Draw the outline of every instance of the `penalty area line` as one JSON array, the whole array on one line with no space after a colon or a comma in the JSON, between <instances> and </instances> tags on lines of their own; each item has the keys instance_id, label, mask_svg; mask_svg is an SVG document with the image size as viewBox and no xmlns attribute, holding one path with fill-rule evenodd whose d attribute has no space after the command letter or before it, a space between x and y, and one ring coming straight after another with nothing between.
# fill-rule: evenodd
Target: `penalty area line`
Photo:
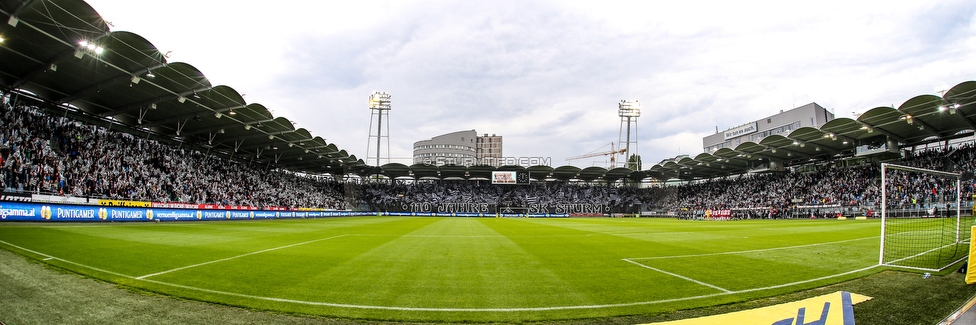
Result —
<instances>
[{"instance_id":1,"label":"penalty area line","mask_svg":"<svg viewBox=\"0 0 976 325\"><path fill-rule=\"evenodd\" d=\"M637 262L627 259L622 259L625 261L639 266L648 269L675 277L698 284L704 286L715 289L721 291L725 293L732 293L732 291L727 289L697 280L677 274L669 272L659 269Z\"/></svg>"},{"instance_id":2,"label":"penalty area line","mask_svg":"<svg viewBox=\"0 0 976 325\"><path fill-rule=\"evenodd\" d=\"M877 239L881 236L872 236L868 237L844 240L829 242L800 245L779 247L760 249L737 251L698 254L678 255L665 256L643 257L638 257L628 258L624 260L644 260L665 259L680 258L699 257L723 255L728 255L752 253L801 248L827 245L841 243L873 239Z\"/></svg>"},{"instance_id":3,"label":"penalty area line","mask_svg":"<svg viewBox=\"0 0 976 325\"><path fill-rule=\"evenodd\" d=\"M311 301L274 297L252 295L190 286L148 279L142 279L66 260L25 248L0 240L0 243L47 258L116 276L164 286L179 288L213 294L283 303L340 308L421 312L528 312L596 309L630 307L678 302L719 297L775 289L833 278L870 270L880 265L874 265L869 267L808 280L765 287L701 295L654 300L607 304L577 305L550 306L546 307L472 308L424 307L365 305L337 303L318 301Z\"/></svg>"},{"instance_id":4,"label":"penalty area line","mask_svg":"<svg viewBox=\"0 0 976 325\"><path fill-rule=\"evenodd\" d=\"M322 238L278 247L271 248L249 253L242 254L221 259L204 262L172 269L136 277L137 280L143 280L147 278L160 275L183 270L200 266L222 262L248 256L254 255L271 251L283 249L331 239L347 236L346 234L324 238Z\"/></svg>"}]
</instances>

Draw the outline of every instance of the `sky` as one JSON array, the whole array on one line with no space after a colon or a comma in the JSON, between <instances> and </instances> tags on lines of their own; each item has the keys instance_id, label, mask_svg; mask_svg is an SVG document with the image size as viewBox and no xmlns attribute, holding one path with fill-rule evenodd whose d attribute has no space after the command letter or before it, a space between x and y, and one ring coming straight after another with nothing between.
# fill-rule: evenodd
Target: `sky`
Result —
<instances>
[{"instance_id":1,"label":"sky","mask_svg":"<svg viewBox=\"0 0 976 325\"><path fill-rule=\"evenodd\" d=\"M277 117L284 117L360 158L375 156L375 142L367 148L371 118L366 99L375 91L389 92L393 98L389 119L390 158L395 162L411 165L413 143L450 132L468 130L503 136L504 156L548 158L554 168L568 164L566 157L604 151L620 137L621 120L617 113L620 100L638 100L643 108L632 137L645 169L665 159L702 153L702 137L816 101L839 117L852 117L878 106L898 106L918 94L937 94L963 81L976 80L976 1L930 1L454 1L170 0L153 5L131 0L86 0L115 30L140 34L164 53L172 51L170 62L187 62L201 71L215 85L228 85L244 95L247 102L264 104ZM578 167L607 166L607 156L570 162Z\"/></svg>"}]
</instances>

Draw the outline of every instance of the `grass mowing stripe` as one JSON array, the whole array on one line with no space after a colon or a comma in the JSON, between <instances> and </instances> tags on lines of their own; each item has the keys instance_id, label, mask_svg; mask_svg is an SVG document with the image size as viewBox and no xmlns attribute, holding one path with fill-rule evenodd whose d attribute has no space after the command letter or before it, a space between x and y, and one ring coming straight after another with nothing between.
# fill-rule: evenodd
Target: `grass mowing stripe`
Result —
<instances>
[{"instance_id":1,"label":"grass mowing stripe","mask_svg":"<svg viewBox=\"0 0 976 325\"><path fill-rule=\"evenodd\" d=\"M879 238L881 236L874 236L869 237L829 242L801 245L780 247L763 249L747 250L742 251L724 252L697 254L682 255L664 256L650 257L628 258L631 260L641 260L664 259L678 258L699 257L722 255L728 255L761 252L780 250L809 247L820 246L832 244L856 241L862 240Z\"/></svg>"},{"instance_id":2,"label":"grass mowing stripe","mask_svg":"<svg viewBox=\"0 0 976 325\"><path fill-rule=\"evenodd\" d=\"M693 274L697 278L734 292L728 293L657 272L643 272L619 261L632 256L653 256L721 252L737 246L742 250L770 249L779 251L752 258L730 259L736 255L724 255L723 262L729 279L751 277L751 269L768 261L772 270L795 270L795 265L821 265L812 262L828 260L841 245L811 247L794 256L791 250L770 247L847 240L878 234L876 229L833 222L779 222L764 228L745 227L768 224L710 224L655 220L626 220L632 232L604 220L552 220L538 221L486 219L412 218L364 219L367 223L343 230L331 221L299 222L255 222L245 227L227 222L143 234L141 227L106 227L106 232L74 231L66 233L0 228L0 239L86 264L130 274L113 279L107 273L81 271L119 284L182 297L237 306L358 319L437 321L522 321L582 318L651 313L738 301L860 276L882 268L845 269L844 265L866 266L877 262L877 254L865 259L860 253L836 263L791 277L773 277L766 281L726 282ZM228 261L139 280L133 277L258 250L342 234L348 236L342 239ZM673 269L672 260L634 261L679 274L687 274L683 268ZM509 296L525 292L545 292L544 296L517 299ZM187 232L197 240L187 245L171 239L180 237ZM302 231L298 228L331 228L331 233ZM337 285L356 282L345 290L334 290ZM234 237L237 241L206 239L208 233L219 239ZM857 249L869 246L863 241L850 243ZM379 237L399 238L387 245ZM359 247L364 243L369 245L346 254L346 249ZM675 265L694 264L696 257ZM621 231L639 236L613 236ZM469 294L469 299L458 298L457 292ZM149 252L145 243L159 245ZM521 251L504 242L513 240ZM21 251L39 260L45 257ZM490 225L494 232L475 225ZM694 237L697 228L703 231L699 238Z\"/></svg>"},{"instance_id":3,"label":"grass mowing stripe","mask_svg":"<svg viewBox=\"0 0 976 325\"><path fill-rule=\"evenodd\" d=\"M685 280L704 286L708 287L727 293L731 293L732 291L724 288L713 285L697 280L677 274L669 272L652 267L643 264L627 259L622 259L625 261L639 266L645 268Z\"/></svg>"},{"instance_id":4,"label":"grass mowing stripe","mask_svg":"<svg viewBox=\"0 0 976 325\"><path fill-rule=\"evenodd\" d=\"M517 308L437 308L415 307L382 306L347 304L297 300L282 298L260 296L228 292L182 285L148 279L142 281L163 285L215 294L225 295L245 298L278 302L308 305L334 307L344 308L401 311L444 312L487 312L491 313L502 312L553 311L565 310L596 309L637 306L675 302L721 296L738 293L723 293L649 301L627 303L571 306L535 307Z\"/></svg>"},{"instance_id":5,"label":"grass mowing stripe","mask_svg":"<svg viewBox=\"0 0 976 325\"><path fill-rule=\"evenodd\" d=\"M186 266L150 274L134 278L140 280L150 277L164 274L187 269L210 264L226 261L239 258L253 255L271 251L293 247L316 242L337 238L347 236L346 234L341 235L317 239L289 245L277 247L239 255L221 259Z\"/></svg>"},{"instance_id":6,"label":"grass mowing stripe","mask_svg":"<svg viewBox=\"0 0 976 325\"><path fill-rule=\"evenodd\" d=\"M812 279L779 285L771 286L760 288L746 289L733 292L733 294L742 293L746 293L758 291L776 289L796 285L814 282L848 275L866 271L879 267L881 265L873 265L867 267L846 272Z\"/></svg>"},{"instance_id":7,"label":"grass mowing stripe","mask_svg":"<svg viewBox=\"0 0 976 325\"><path fill-rule=\"evenodd\" d=\"M535 311L547 311L610 308L657 304L692 300L774 289L800 284L818 281L865 271L879 267L875 265L869 267L838 274L797 282L773 286L705 295L649 301L627 303L592 305L515 308L434 308L414 307L376 306L305 301L281 298L258 296L193 287L147 279L138 280L162 285L210 293L254 299L298 304L324 306L345 308L402 311L451 312L512 312ZM54 257L55 259L71 264L123 277L135 279L134 277L100 269ZM24 248L1 241L0 242L19 249ZM23 250L41 255L47 254L35 252L28 249Z\"/></svg>"},{"instance_id":8,"label":"grass mowing stripe","mask_svg":"<svg viewBox=\"0 0 976 325\"><path fill-rule=\"evenodd\" d=\"M46 254L42 253L32 250L19 246L13 244L2 240L0 240L0 243L16 248L20 250L45 257L45 260L52 259L56 259L56 257Z\"/></svg>"},{"instance_id":9,"label":"grass mowing stripe","mask_svg":"<svg viewBox=\"0 0 976 325\"><path fill-rule=\"evenodd\" d=\"M866 271L879 267L877 264L868 267L818 278L778 285L703 295L657 300L626 303L588 305L515 308L437 308L415 307L382 306L347 304L297 300L291 299L259 296L221 291L194 287L146 279L141 280L146 282L215 294L227 295L246 298L279 302L309 305L359 309L367 309L401 311L448 312L511 312L595 309L626 307L667 303L709 298L776 289L801 284L819 281Z\"/></svg>"},{"instance_id":10,"label":"grass mowing stripe","mask_svg":"<svg viewBox=\"0 0 976 325\"><path fill-rule=\"evenodd\" d=\"M123 274L94 267L74 262L32 250L19 246L0 240L0 243L4 244L17 249L39 255L45 257L44 261L53 260L59 261L61 262L78 266L120 277L129 278L133 278L132 276Z\"/></svg>"}]
</instances>

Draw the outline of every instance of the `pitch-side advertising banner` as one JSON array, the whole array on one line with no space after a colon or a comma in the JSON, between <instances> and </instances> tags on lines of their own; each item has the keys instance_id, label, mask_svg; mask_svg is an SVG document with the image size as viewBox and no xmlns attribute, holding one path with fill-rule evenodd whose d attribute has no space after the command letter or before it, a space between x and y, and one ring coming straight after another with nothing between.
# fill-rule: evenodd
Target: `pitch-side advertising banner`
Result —
<instances>
[{"instance_id":1,"label":"pitch-side advertising banner","mask_svg":"<svg viewBox=\"0 0 976 325\"><path fill-rule=\"evenodd\" d=\"M706 325L717 324L791 325L855 325L854 318L853 305L871 299L871 297L839 291L832 294L824 295L794 302L725 314L689 319L649 324L647 325Z\"/></svg>"},{"instance_id":2,"label":"pitch-side advertising banner","mask_svg":"<svg viewBox=\"0 0 976 325\"><path fill-rule=\"evenodd\" d=\"M180 221L203 220L233 220L256 219L297 218L307 218L330 217L360 215L376 215L372 214L352 213L348 211L288 211L240 210L214 210L180 209L135 207L118 207L100 206L47 204L12 202L0 202L0 221Z\"/></svg>"}]
</instances>

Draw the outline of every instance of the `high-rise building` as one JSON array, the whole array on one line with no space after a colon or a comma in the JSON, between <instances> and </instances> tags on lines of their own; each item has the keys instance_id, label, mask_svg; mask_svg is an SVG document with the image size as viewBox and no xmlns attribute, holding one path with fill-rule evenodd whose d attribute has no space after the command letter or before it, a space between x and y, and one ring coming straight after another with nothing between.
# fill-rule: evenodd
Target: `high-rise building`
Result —
<instances>
[{"instance_id":1,"label":"high-rise building","mask_svg":"<svg viewBox=\"0 0 976 325\"><path fill-rule=\"evenodd\" d=\"M413 159L415 164L428 164L440 166L445 165L461 165L465 166L484 165L500 166L502 159L502 137L494 135L478 136L476 130L459 131L436 136L428 140L419 141L414 143Z\"/></svg>"},{"instance_id":2,"label":"high-rise building","mask_svg":"<svg viewBox=\"0 0 976 325\"><path fill-rule=\"evenodd\" d=\"M477 137L477 158L480 165L489 165L497 167L501 166L503 154L502 147L502 136L483 134L485 135Z\"/></svg>"}]
</instances>

